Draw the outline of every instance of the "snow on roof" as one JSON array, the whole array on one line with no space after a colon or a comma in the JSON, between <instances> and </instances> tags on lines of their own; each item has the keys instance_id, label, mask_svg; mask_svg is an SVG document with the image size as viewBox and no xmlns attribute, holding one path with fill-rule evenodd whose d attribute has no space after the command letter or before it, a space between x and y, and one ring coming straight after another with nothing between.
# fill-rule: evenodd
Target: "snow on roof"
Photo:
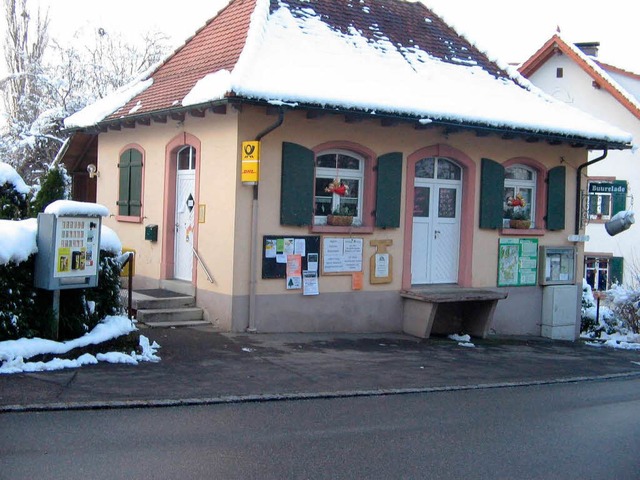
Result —
<instances>
[{"instance_id":1,"label":"snow on roof","mask_svg":"<svg viewBox=\"0 0 640 480\"><path fill-rule=\"evenodd\" d=\"M153 78L145 80L138 79L122 87L115 92L87 106L64 120L65 128L79 128L91 126L96 124L123 106L130 100L153 84Z\"/></svg>"},{"instance_id":2,"label":"snow on roof","mask_svg":"<svg viewBox=\"0 0 640 480\"><path fill-rule=\"evenodd\" d=\"M585 53L576 45L569 41L557 32L536 52L520 66L519 71L527 77L531 77L548 59L558 49L574 60L576 64L580 67L633 114L640 119L640 76L601 62L598 58Z\"/></svg>"},{"instance_id":3,"label":"snow on roof","mask_svg":"<svg viewBox=\"0 0 640 480\"><path fill-rule=\"evenodd\" d=\"M4 162L0 162L0 186L7 184L11 184L18 193L23 194L28 194L30 190L30 187L26 185L26 184L22 178L12 166Z\"/></svg>"},{"instance_id":4,"label":"snow on roof","mask_svg":"<svg viewBox=\"0 0 640 480\"><path fill-rule=\"evenodd\" d=\"M520 129L535 133L565 135L623 144L631 143L631 135L574 108L525 87L522 77L507 72L451 29L422 4L400 0L361 0L357 2L331 2L327 0L256 0L242 51L229 73L220 67L201 76L192 83L188 93L165 108L205 104L231 95L273 103L299 104L380 114L419 118L427 120ZM231 22L213 19L190 42L210 38L212 48L206 51L201 44L190 49L188 43L153 74L164 82L178 68L187 69L204 55L219 55L225 44L215 33L215 28L224 29ZM160 83L138 98L134 97L110 116L111 121L126 116L134 107L138 113L147 111L143 97L150 102L177 90L168 84L160 89ZM232 17L231 10L247 3L233 2L220 18ZM96 123L103 120L95 116L90 119Z\"/></svg>"},{"instance_id":5,"label":"snow on roof","mask_svg":"<svg viewBox=\"0 0 640 480\"><path fill-rule=\"evenodd\" d=\"M100 216L104 217L109 215L108 209L102 205L93 203L68 200L57 200L50 204L46 207L44 213L51 214L58 216L70 215L89 216Z\"/></svg>"},{"instance_id":6,"label":"snow on roof","mask_svg":"<svg viewBox=\"0 0 640 480\"><path fill-rule=\"evenodd\" d=\"M7 220L0 220L0 265L4 265L10 262L17 264L27 260L33 254L37 253L36 237L37 231L37 221L34 217L30 219L17 221Z\"/></svg>"},{"instance_id":7,"label":"snow on roof","mask_svg":"<svg viewBox=\"0 0 640 480\"><path fill-rule=\"evenodd\" d=\"M409 115L443 121L468 122L498 127L521 128L538 132L551 132L624 142L631 142L631 136L622 131L573 108L526 90L509 79L496 77L482 68L462 58L447 62L435 58L418 47L398 48L382 36L375 42L368 41L358 30L343 34L335 31L310 9L305 16L294 17L289 9L282 7L269 16L263 28L260 48L248 44L232 74L232 90L243 97L333 106L390 114Z\"/></svg>"},{"instance_id":8,"label":"snow on roof","mask_svg":"<svg viewBox=\"0 0 640 480\"><path fill-rule=\"evenodd\" d=\"M599 64L595 58L587 55L574 44L565 40L564 38L560 37L564 42L572 51L586 62L590 68L606 81L626 99L630 103L638 110L640 110L640 102L632 95L602 67Z\"/></svg>"}]
</instances>

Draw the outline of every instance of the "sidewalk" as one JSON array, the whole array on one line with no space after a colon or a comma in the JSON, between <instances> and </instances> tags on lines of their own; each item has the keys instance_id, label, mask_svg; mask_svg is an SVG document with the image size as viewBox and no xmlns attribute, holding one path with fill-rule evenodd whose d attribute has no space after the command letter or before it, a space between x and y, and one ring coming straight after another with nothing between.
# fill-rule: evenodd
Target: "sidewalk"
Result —
<instances>
[{"instance_id":1,"label":"sidewalk","mask_svg":"<svg viewBox=\"0 0 640 480\"><path fill-rule=\"evenodd\" d=\"M519 386L640 376L640 352L587 346L580 342L560 342L537 338L507 338L471 339L475 347L466 347L446 338L419 339L401 334L235 334L217 333L207 326L182 328L142 328L141 333L161 344L159 363L142 363L136 366L103 363L71 370L28 374L0 375L0 412L80 408L109 408L184 405L297 398L310 398L438 391L443 390Z\"/></svg>"}]
</instances>

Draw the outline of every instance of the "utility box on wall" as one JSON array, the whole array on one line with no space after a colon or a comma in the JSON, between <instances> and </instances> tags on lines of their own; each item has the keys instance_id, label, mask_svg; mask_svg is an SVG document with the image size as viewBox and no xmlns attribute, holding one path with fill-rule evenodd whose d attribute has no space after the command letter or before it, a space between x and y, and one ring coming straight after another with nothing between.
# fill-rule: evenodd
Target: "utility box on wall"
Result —
<instances>
[{"instance_id":1,"label":"utility box on wall","mask_svg":"<svg viewBox=\"0 0 640 480\"><path fill-rule=\"evenodd\" d=\"M37 245L38 251L36 256L34 282L35 287L50 290L55 290L94 287L98 285L101 220L100 216L58 216L54 214L40 213L38 217Z\"/></svg>"},{"instance_id":2,"label":"utility box on wall","mask_svg":"<svg viewBox=\"0 0 640 480\"><path fill-rule=\"evenodd\" d=\"M543 289L543 295L541 336L557 340L564 340L575 341L578 334L578 328L576 324L578 320L578 289L577 285L559 285L555 286L545 286Z\"/></svg>"}]
</instances>

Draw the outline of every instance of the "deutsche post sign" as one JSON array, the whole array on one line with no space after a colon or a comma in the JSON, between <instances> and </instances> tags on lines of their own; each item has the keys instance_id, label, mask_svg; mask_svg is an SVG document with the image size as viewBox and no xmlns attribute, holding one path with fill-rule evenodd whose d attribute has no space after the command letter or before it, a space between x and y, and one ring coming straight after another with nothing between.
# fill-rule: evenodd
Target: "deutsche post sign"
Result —
<instances>
[{"instance_id":1,"label":"deutsche post sign","mask_svg":"<svg viewBox=\"0 0 640 480\"><path fill-rule=\"evenodd\" d=\"M241 175L241 179L244 184L251 185L256 185L259 180L260 147L260 141L242 141L241 166L242 170Z\"/></svg>"}]
</instances>

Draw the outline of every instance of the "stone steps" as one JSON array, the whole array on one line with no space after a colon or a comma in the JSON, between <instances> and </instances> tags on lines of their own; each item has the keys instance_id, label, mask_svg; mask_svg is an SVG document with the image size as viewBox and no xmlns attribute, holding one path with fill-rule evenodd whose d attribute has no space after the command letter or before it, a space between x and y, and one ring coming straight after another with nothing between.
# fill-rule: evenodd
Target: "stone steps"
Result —
<instances>
[{"instance_id":1,"label":"stone steps","mask_svg":"<svg viewBox=\"0 0 640 480\"><path fill-rule=\"evenodd\" d=\"M150 327L175 327L186 326L207 325L202 308L196 306L195 298L191 295L184 294L163 289L150 289L146 290L133 290L132 295L132 308L135 312L136 320ZM128 292L124 289L121 294L123 301L123 305L127 306L128 298Z\"/></svg>"}]
</instances>

